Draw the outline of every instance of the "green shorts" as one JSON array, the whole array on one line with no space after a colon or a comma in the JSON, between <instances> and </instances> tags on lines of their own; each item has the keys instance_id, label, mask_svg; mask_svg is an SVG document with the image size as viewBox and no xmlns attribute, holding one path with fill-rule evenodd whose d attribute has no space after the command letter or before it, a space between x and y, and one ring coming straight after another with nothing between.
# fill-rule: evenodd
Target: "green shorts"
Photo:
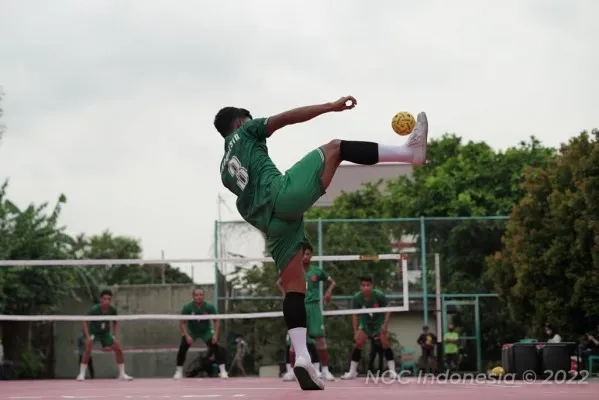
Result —
<instances>
[{"instance_id":1,"label":"green shorts","mask_svg":"<svg viewBox=\"0 0 599 400\"><path fill-rule=\"evenodd\" d=\"M381 323L369 324L360 324L359 326L359 330L361 330L370 338L380 335L383 325L382 321Z\"/></svg>"},{"instance_id":2,"label":"green shorts","mask_svg":"<svg viewBox=\"0 0 599 400\"><path fill-rule=\"evenodd\" d=\"M103 348L105 348L109 347L113 345L115 341L114 336L110 333L102 333L98 334L90 334L90 337L94 343L100 343Z\"/></svg>"},{"instance_id":3,"label":"green shorts","mask_svg":"<svg viewBox=\"0 0 599 400\"><path fill-rule=\"evenodd\" d=\"M191 337L194 341L201 339L205 344L209 344L211 341L214 335L214 330L210 329L208 330L193 332L189 332Z\"/></svg>"},{"instance_id":4,"label":"green shorts","mask_svg":"<svg viewBox=\"0 0 599 400\"><path fill-rule=\"evenodd\" d=\"M315 344L315 342L313 338L308 335L306 340L307 342L307 344ZM286 338L286 345L289 346L291 345L291 343L289 335L287 333Z\"/></svg>"},{"instance_id":5,"label":"green shorts","mask_svg":"<svg viewBox=\"0 0 599 400\"><path fill-rule=\"evenodd\" d=\"M324 327L324 319L321 311L319 302L311 302L305 304L306 308L307 318L307 327L308 335L314 338L323 337L325 336Z\"/></svg>"},{"instance_id":6,"label":"green shorts","mask_svg":"<svg viewBox=\"0 0 599 400\"><path fill-rule=\"evenodd\" d=\"M325 162L324 152L319 148L309 153L282 175L276 178L271 185L271 189L275 196L272 219L268 225L266 234L268 251L272 256L278 268L281 272L296 254L303 244L307 242L304 224L304 215L325 192L322 178Z\"/></svg>"}]
</instances>

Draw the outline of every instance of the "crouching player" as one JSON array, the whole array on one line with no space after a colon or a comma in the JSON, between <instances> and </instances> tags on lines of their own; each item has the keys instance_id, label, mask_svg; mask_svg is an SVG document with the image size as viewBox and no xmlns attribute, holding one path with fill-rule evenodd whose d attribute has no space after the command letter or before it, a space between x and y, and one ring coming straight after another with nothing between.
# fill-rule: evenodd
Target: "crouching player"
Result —
<instances>
[{"instance_id":1,"label":"crouching player","mask_svg":"<svg viewBox=\"0 0 599 400\"><path fill-rule=\"evenodd\" d=\"M113 320L113 334L110 328L111 323L108 319L107 321L89 321L91 322L83 321L83 335L85 342L84 352L81 359L80 370L77 380L81 382L85 380L88 363L91 357L94 343L100 343L104 351L112 351L114 352L119 371L118 379L125 380L130 380L134 379L125 373L124 357L122 349L116 337L117 333L117 322ZM112 292L109 290L103 290L100 295L100 304L92 306L88 313L91 316L106 316L107 319L118 314L116 308L111 304L112 300Z\"/></svg>"},{"instance_id":2,"label":"crouching player","mask_svg":"<svg viewBox=\"0 0 599 400\"><path fill-rule=\"evenodd\" d=\"M186 357L187 352L195 340L200 339L207 345L214 354L215 360L219 367L221 378L228 378L223 358L223 353L218 345L219 320L215 320L203 319L201 320L180 320L180 328L182 336L177 356L177 364L174 379L182 379L183 375L183 367ZM204 291L200 287L193 290L193 301L184 305L182 311L182 315L215 315L216 311L215 307L204 300Z\"/></svg>"},{"instance_id":3,"label":"crouching player","mask_svg":"<svg viewBox=\"0 0 599 400\"><path fill-rule=\"evenodd\" d=\"M293 366L295 363L295 352L290 339L289 334L286 337L286 372L283 377L283 381L295 381L295 376L293 370ZM308 353L309 351L313 364L317 371L319 371L320 367L318 354L315 343L314 339L308 335L306 338Z\"/></svg>"},{"instance_id":4,"label":"crouching player","mask_svg":"<svg viewBox=\"0 0 599 400\"><path fill-rule=\"evenodd\" d=\"M395 368L394 356L389 344L388 324L390 317L390 312L385 313L377 313L353 315L352 321L354 336L354 348L349 371L341 377L344 379L355 379L361 357L361 352L364 345L368 339L379 339L383 349L383 353L387 361L390 376L394 378L397 376ZM383 292L373 288L373 283L371 278L363 277L360 283L360 291L353 296L352 303L352 308L357 309L386 307L388 302Z\"/></svg>"}]
</instances>

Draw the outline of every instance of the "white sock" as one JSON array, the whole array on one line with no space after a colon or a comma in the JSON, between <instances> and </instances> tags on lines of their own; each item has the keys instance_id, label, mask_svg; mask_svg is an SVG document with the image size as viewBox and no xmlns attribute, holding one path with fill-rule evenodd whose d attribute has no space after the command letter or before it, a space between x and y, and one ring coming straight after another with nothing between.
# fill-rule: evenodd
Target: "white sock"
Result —
<instances>
[{"instance_id":1,"label":"white sock","mask_svg":"<svg viewBox=\"0 0 599 400\"><path fill-rule=\"evenodd\" d=\"M389 361L387 361L387 365L389 370L391 371L395 371L396 367L395 365L395 361L393 360Z\"/></svg>"},{"instance_id":2,"label":"white sock","mask_svg":"<svg viewBox=\"0 0 599 400\"><path fill-rule=\"evenodd\" d=\"M328 374L329 372L328 366L322 366L322 374Z\"/></svg>"},{"instance_id":3,"label":"white sock","mask_svg":"<svg viewBox=\"0 0 599 400\"><path fill-rule=\"evenodd\" d=\"M311 358L307 348L306 340L307 332L307 328L294 328L288 331L296 356L304 358L307 362L311 363Z\"/></svg>"},{"instance_id":4,"label":"white sock","mask_svg":"<svg viewBox=\"0 0 599 400\"><path fill-rule=\"evenodd\" d=\"M350 366L349 374L357 374L358 364L359 363L355 361L351 361Z\"/></svg>"},{"instance_id":5,"label":"white sock","mask_svg":"<svg viewBox=\"0 0 599 400\"><path fill-rule=\"evenodd\" d=\"M386 162L394 162L411 163L413 159L413 152L411 148L406 145L398 146L392 146L378 144L378 152L379 162L383 163Z\"/></svg>"},{"instance_id":6,"label":"white sock","mask_svg":"<svg viewBox=\"0 0 599 400\"><path fill-rule=\"evenodd\" d=\"M320 363L316 362L318 363L314 363L314 367L315 367L317 371L320 371Z\"/></svg>"},{"instance_id":7,"label":"white sock","mask_svg":"<svg viewBox=\"0 0 599 400\"><path fill-rule=\"evenodd\" d=\"M220 364L219 367L221 373L223 374L227 372L224 364Z\"/></svg>"},{"instance_id":8,"label":"white sock","mask_svg":"<svg viewBox=\"0 0 599 400\"><path fill-rule=\"evenodd\" d=\"M286 364L286 369L287 373L291 373L292 372L292 368L291 364Z\"/></svg>"},{"instance_id":9,"label":"white sock","mask_svg":"<svg viewBox=\"0 0 599 400\"><path fill-rule=\"evenodd\" d=\"M118 365L119 373L121 377L125 375L125 366L124 364L120 364Z\"/></svg>"},{"instance_id":10,"label":"white sock","mask_svg":"<svg viewBox=\"0 0 599 400\"><path fill-rule=\"evenodd\" d=\"M80 375L85 376L86 374L87 368L87 364L80 364Z\"/></svg>"},{"instance_id":11,"label":"white sock","mask_svg":"<svg viewBox=\"0 0 599 400\"><path fill-rule=\"evenodd\" d=\"M183 369L183 367L181 366L177 366L176 369L176 373L182 373Z\"/></svg>"}]
</instances>

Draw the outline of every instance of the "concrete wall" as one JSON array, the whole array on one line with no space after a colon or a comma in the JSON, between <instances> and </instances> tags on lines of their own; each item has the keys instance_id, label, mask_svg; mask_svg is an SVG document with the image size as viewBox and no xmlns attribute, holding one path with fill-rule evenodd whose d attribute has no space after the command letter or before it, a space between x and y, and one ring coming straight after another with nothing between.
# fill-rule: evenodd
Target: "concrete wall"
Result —
<instances>
[{"instance_id":1,"label":"concrete wall","mask_svg":"<svg viewBox=\"0 0 599 400\"><path fill-rule=\"evenodd\" d=\"M394 333L402 346L409 348L415 349L418 356L420 355L420 350L416 342L422 330L424 324L424 320L422 311L410 311L400 313L392 314L389 324L389 328L390 332ZM436 322L434 313L429 313L428 324L431 332L436 333Z\"/></svg>"},{"instance_id":2,"label":"concrete wall","mask_svg":"<svg viewBox=\"0 0 599 400\"><path fill-rule=\"evenodd\" d=\"M135 377L160 377L173 376L176 352L180 339L178 321L158 321L127 321L119 322L118 337L122 345L126 349L125 358L128 373ZM132 314L179 314L184 303L191 301L194 285L137 285L113 287L113 303L121 315ZM55 377L74 379L80 370L77 352L77 340L81 333L81 322L56 322L55 327ZM110 378L116 376L117 370L112 353L102 353L99 348L94 348L93 360L96 378ZM92 304L74 300L63 305L61 315L84 315ZM207 301L212 302L214 289L210 286L204 286ZM194 358L190 351L188 361Z\"/></svg>"}]
</instances>

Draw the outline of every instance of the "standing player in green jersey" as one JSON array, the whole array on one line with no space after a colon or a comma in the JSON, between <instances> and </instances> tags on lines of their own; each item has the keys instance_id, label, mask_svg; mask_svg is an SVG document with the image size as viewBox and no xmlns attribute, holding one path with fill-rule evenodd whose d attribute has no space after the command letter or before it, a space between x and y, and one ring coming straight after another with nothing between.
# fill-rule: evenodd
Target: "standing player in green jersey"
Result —
<instances>
[{"instance_id":1,"label":"standing player in green jersey","mask_svg":"<svg viewBox=\"0 0 599 400\"><path fill-rule=\"evenodd\" d=\"M369 338L379 339L383 349L383 353L387 361L390 376L394 378L397 376L395 368L395 364L393 352L389 346L389 340L388 325L391 313L382 313L356 314L352 315L352 321L354 336L354 347L349 372L343 375L341 379L355 379L357 376L357 370L361 357L361 352L364 345ZM388 303L387 299L383 292L373 288L373 283L371 278L367 277L362 277L360 284L360 290L352 297L352 309L388 307Z\"/></svg>"},{"instance_id":2,"label":"standing player in green jersey","mask_svg":"<svg viewBox=\"0 0 599 400\"><path fill-rule=\"evenodd\" d=\"M182 379L183 375L183 367L186 357L187 352L196 339L201 339L213 352L216 362L219 366L221 378L228 378L228 374L226 370L221 349L218 345L219 320L201 319L199 320L180 320L180 330L182 335L179 348L177 355L177 364L174 379ZM193 301L186 303L183 307L181 315L217 315L215 307L204 300L204 291L200 287L193 290Z\"/></svg>"},{"instance_id":3,"label":"standing player in green jersey","mask_svg":"<svg viewBox=\"0 0 599 400\"><path fill-rule=\"evenodd\" d=\"M326 380L334 382L335 379L328 369L329 356L325 338L324 321L320 306L320 282L328 282L328 286L324 296L325 305L329 303L331 299L333 290L336 284L332 278L316 265L311 264L311 260L313 253L313 247L309 244L305 244L302 262L305 273L306 288L305 303L307 319L306 320L307 330L309 337L313 338L318 352L320 363L314 363L317 369L322 365L322 374L318 374ZM285 294L280 277L277 282L277 286L282 293Z\"/></svg>"},{"instance_id":4,"label":"standing player in green jersey","mask_svg":"<svg viewBox=\"0 0 599 400\"><path fill-rule=\"evenodd\" d=\"M353 109L356 105L355 97L347 96L330 103L297 108L268 118L253 119L248 110L234 107L225 107L215 115L214 126L224 139L224 154L220 168L222 184L237 196L237 209L245 220L266 235L268 250L279 270L286 295L283 304L284 319L297 356L294 368L294 372L301 388L305 390L323 390L324 385L312 363L306 345L305 277L302 262L302 245L308 241L305 236L303 215L326 191L339 165L343 161L366 165L388 162L400 162L422 165L426 162L428 123L425 113L418 114L416 126L404 145L396 146L380 145L372 142L333 140L309 153L283 174L275 166L268 153L266 139L285 126L306 122L323 114Z\"/></svg>"},{"instance_id":5,"label":"standing player in green jersey","mask_svg":"<svg viewBox=\"0 0 599 400\"><path fill-rule=\"evenodd\" d=\"M91 316L107 316L107 321L83 321L83 335L85 339L85 349L81 361L79 374L76 380L81 381L85 380L88 363L90 359L94 343L100 343L104 351L114 351L119 371L118 378L122 380L130 380L134 379L125 373L124 357L122 348L116 338L117 332L117 322L112 320L113 330L112 334L110 327L111 323L110 318L118 314L116 309L112 304L112 292L109 290L103 290L100 294L100 303L91 307L88 313Z\"/></svg>"}]
</instances>

